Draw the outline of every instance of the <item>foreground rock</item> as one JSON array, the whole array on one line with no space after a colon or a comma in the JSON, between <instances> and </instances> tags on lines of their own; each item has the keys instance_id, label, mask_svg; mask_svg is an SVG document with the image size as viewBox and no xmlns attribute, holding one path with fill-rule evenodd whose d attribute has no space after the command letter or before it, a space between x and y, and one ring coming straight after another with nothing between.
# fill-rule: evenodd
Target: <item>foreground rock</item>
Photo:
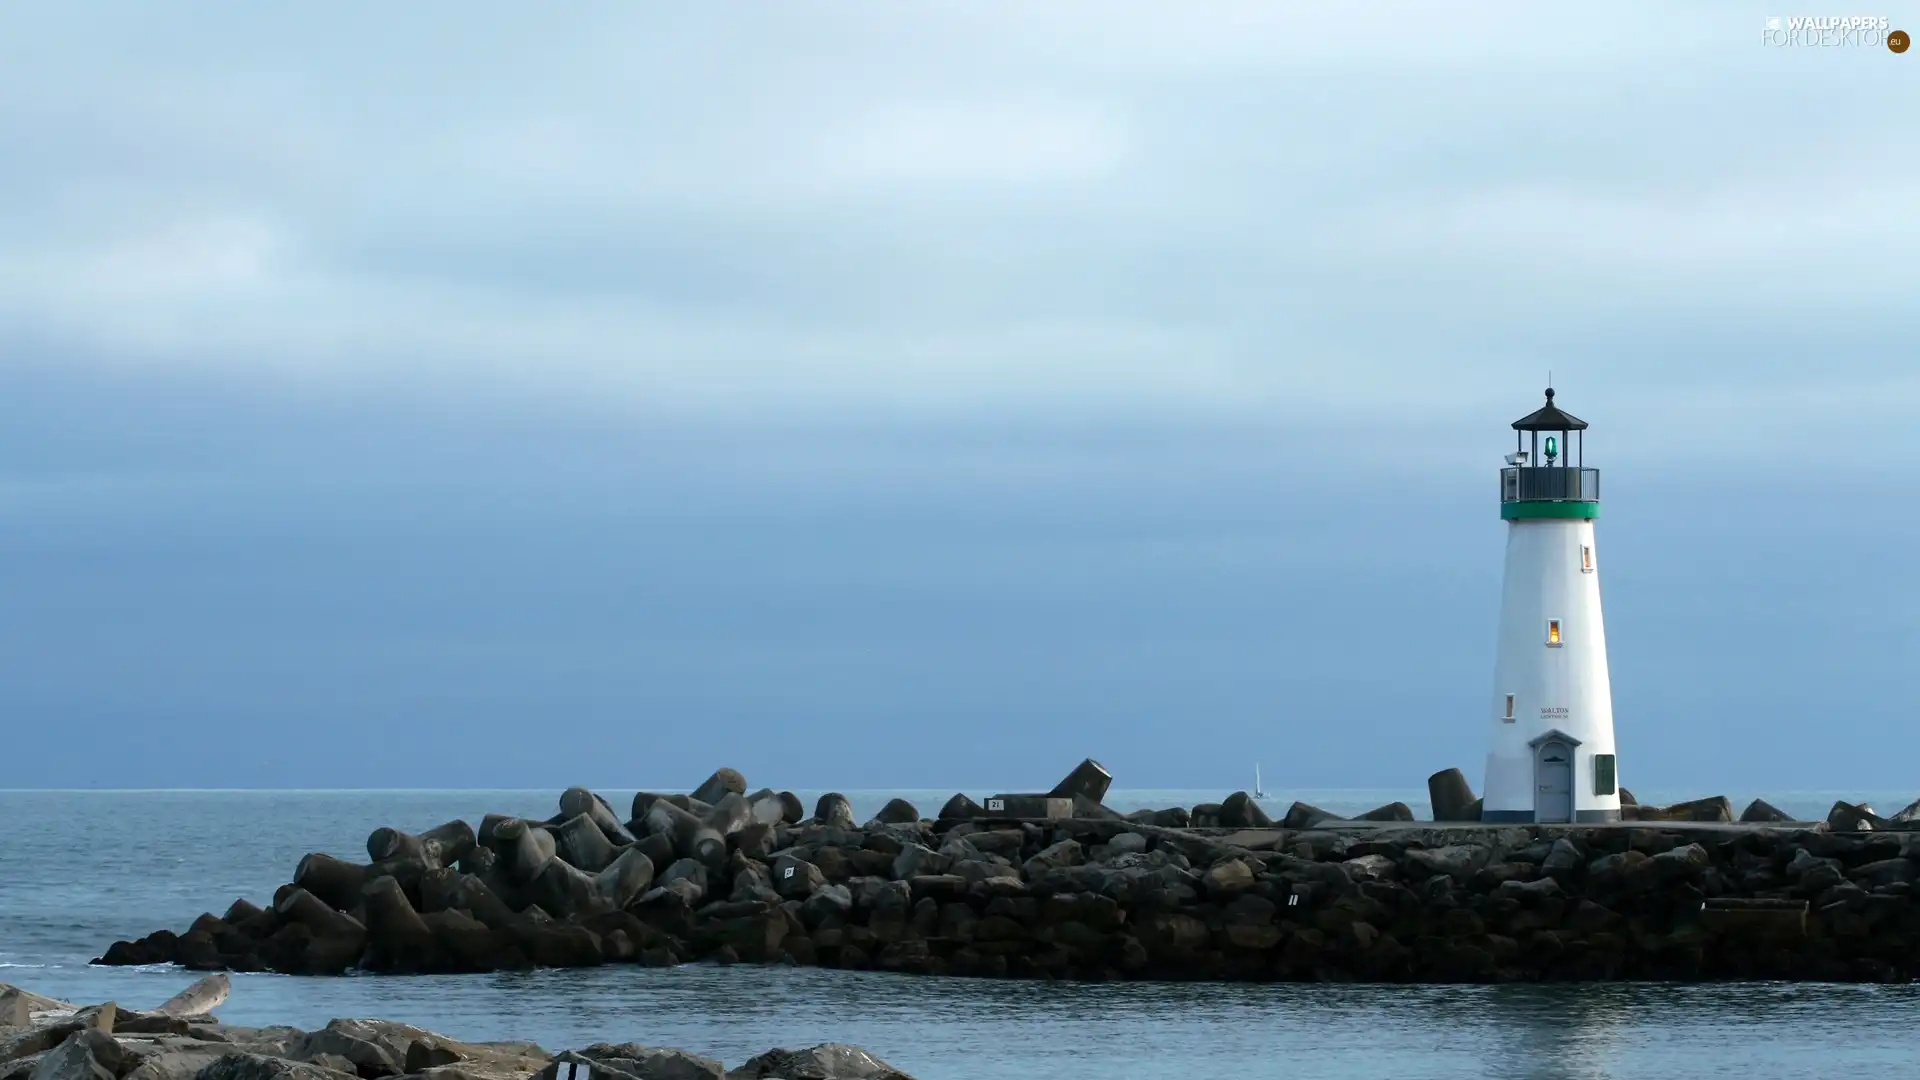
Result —
<instances>
[{"instance_id":1,"label":"foreground rock","mask_svg":"<svg viewBox=\"0 0 1920 1080\"><path fill-rule=\"evenodd\" d=\"M223 975L200 982L153 1013L130 1012L110 1003L85 1009L0 984L0 1080L498 1080L573 1080L580 1065L609 1080L910 1080L909 1076L858 1047L831 1043L802 1050L771 1049L730 1071L717 1061L680 1051L628 1043L596 1045L555 1055L529 1042L467 1043L405 1024L375 1020L335 1020L316 1032L284 1027L248 1028L223 1025L206 1014L207 1003L225 999L228 988Z\"/></svg>"},{"instance_id":2,"label":"foreground rock","mask_svg":"<svg viewBox=\"0 0 1920 1080\"><path fill-rule=\"evenodd\" d=\"M1089 760L1049 792L951 799L932 820L901 799L861 826L843 795L822 795L809 818L793 793L749 789L744 775L723 768L688 795L640 792L623 823L605 798L580 787L565 792L552 819L449 822L414 835L388 826L369 836L366 863L309 854L266 907L242 900L185 928L113 944L99 962L296 973L470 972L609 964L772 963L938 974L1042 978L1465 981L1761 978L1898 981L1920 975L1920 810L1887 817L1841 802L1823 823L1795 823L1758 801L1736 822L1724 797L1661 807L1629 805L1634 821L1616 826L1417 824L1406 804L1391 803L1350 822L1298 802L1276 823L1243 791L1215 804L1118 815L1102 805L1108 774ZM1429 780L1444 816L1472 816L1478 801L1456 770Z\"/></svg>"}]
</instances>

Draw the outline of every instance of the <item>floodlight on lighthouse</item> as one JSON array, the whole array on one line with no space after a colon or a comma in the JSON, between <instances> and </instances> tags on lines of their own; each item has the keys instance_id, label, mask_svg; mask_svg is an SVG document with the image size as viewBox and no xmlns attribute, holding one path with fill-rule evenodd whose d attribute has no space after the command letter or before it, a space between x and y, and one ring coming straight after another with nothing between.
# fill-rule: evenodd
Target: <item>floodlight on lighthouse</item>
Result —
<instances>
[{"instance_id":1,"label":"floodlight on lighthouse","mask_svg":"<svg viewBox=\"0 0 1920 1080\"><path fill-rule=\"evenodd\" d=\"M1530 454L1526 451L1517 451L1517 452L1506 455L1505 460L1509 466L1525 466L1528 462Z\"/></svg>"}]
</instances>

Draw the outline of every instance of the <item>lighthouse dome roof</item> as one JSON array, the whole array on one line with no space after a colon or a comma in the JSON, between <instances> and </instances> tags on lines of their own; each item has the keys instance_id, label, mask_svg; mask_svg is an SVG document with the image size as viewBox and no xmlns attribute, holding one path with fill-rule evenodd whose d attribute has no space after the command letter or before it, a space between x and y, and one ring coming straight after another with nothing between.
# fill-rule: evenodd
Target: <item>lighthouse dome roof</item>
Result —
<instances>
[{"instance_id":1,"label":"lighthouse dome roof","mask_svg":"<svg viewBox=\"0 0 1920 1080\"><path fill-rule=\"evenodd\" d=\"M1518 431L1563 431L1584 430L1589 426L1586 422L1564 411L1554 404L1555 391L1550 387L1545 390L1546 403L1542 408L1512 423L1511 428Z\"/></svg>"}]
</instances>

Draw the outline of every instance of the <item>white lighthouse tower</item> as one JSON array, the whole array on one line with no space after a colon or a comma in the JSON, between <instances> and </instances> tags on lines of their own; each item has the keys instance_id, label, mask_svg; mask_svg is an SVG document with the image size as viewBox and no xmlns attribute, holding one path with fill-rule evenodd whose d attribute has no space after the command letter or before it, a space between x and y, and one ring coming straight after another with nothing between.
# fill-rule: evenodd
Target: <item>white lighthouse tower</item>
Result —
<instances>
[{"instance_id":1,"label":"white lighthouse tower","mask_svg":"<svg viewBox=\"0 0 1920 1080\"><path fill-rule=\"evenodd\" d=\"M1508 529L1482 817L1487 822L1594 822L1619 820L1620 806L1610 687L1593 524L1599 513L1599 470L1583 467L1585 422L1556 407L1549 387L1544 407L1512 424L1517 446L1501 473L1501 516Z\"/></svg>"}]
</instances>

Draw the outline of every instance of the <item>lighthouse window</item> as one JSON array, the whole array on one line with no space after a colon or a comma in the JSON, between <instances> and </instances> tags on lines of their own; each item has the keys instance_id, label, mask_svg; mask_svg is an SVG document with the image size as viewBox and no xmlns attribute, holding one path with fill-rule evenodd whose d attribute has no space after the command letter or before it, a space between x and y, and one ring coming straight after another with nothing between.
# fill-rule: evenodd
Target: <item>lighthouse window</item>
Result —
<instances>
[{"instance_id":1,"label":"lighthouse window","mask_svg":"<svg viewBox=\"0 0 1920 1080\"><path fill-rule=\"evenodd\" d=\"M1547 637L1546 644L1550 647L1561 647L1562 643L1561 619L1549 619L1547 626Z\"/></svg>"},{"instance_id":2,"label":"lighthouse window","mask_svg":"<svg viewBox=\"0 0 1920 1080\"><path fill-rule=\"evenodd\" d=\"M1503 721L1511 723L1515 721L1516 694L1506 694Z\"/></svg>"},{"instance_id":3,"label":"lighthouse window","mask_svg":"<svg viewBox=\"0 0 1920 1080\"><path fill-rule=\"evenodd\" d=\"M1595 792L1596 796L1606 796L1615 794L1617 790L1616 765L1616 756L1612 754L1594 755Z\"/></svg>"},{"instance_id":4,"label":"lighthouse window","mask_svg":"<svg viewBox=\"0 0 1920 1080\"><path fill-rule=\"evenodd\" d=\"M1582 545L1580 549L1581 557L1581 566L1582 572L1590 573L1594 571L1594 565L1593 554L1591 546L1586 545Z\"/></svg>"}]
</instances>

